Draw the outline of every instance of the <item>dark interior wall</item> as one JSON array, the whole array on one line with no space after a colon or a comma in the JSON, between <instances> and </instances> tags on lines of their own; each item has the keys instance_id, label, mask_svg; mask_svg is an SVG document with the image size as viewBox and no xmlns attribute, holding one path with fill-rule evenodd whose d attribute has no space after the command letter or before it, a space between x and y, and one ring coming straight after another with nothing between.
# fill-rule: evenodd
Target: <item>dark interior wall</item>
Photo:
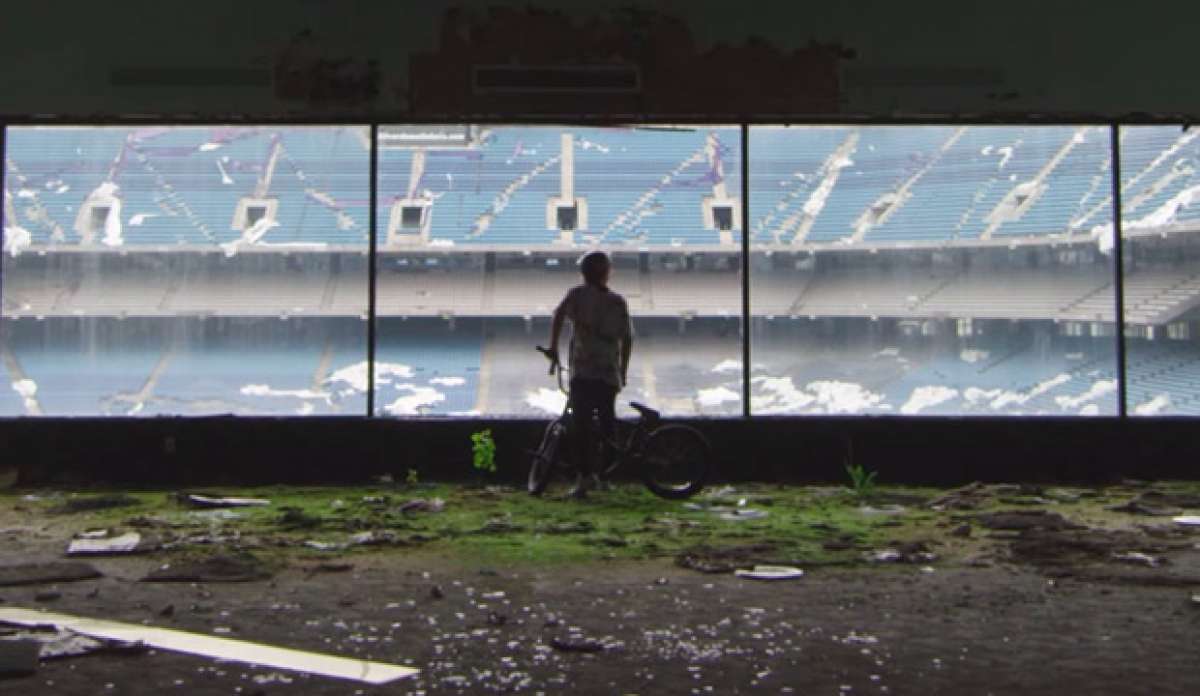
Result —
<instances>
[{"instance_id":1,"label":"dark interior wall","mask_svg":"<svg viewBox=\"0 0 1200 696\"><path fill-rule=\"evenodd\" d=\"M755 35L787 51L813 41L841 44L858 54L842 66L842 111L849 113L963 113L987 111L1119 114L1138 112L1200 114L1200 84L1195 79L1194 43L1200 3L1172 0L1138 4L1073 2L938 0L910 3L879 0L731 3L726 0L502 2L279 0L237 1L123 0L117 3L7 3L0 24L0 114L58 113L78 116L131 113L214 115L274 115L315 112L402 114L407 108L408 54L436 50L444 11L453 4L481 14L489 6L560 8L581 23L620 7L637 6L684 18L701 51L722 42L739 45ZM365 103L312 102L279 96L269 73L294 37L307 28L314 34L307 50L331 60L378 61L381 79L379 96ZM146 68L188 69L193 72L147 74Z\"/></svg>"}]
</instances>

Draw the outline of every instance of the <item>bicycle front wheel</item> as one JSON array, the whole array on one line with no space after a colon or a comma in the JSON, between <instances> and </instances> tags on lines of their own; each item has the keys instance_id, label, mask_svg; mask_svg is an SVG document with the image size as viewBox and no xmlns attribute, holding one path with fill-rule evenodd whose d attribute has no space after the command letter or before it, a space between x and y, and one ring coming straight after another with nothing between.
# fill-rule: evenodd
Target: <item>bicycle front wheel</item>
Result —
<instances>
[{"instance_id":1,"label":"bicycle front wheel","mask_svg":"<svg viewBox=\"0 0 1200 696\"><path fill-rule=\"evenodd\" d=\"M527 488L529 493L536 496L541 495L547 488L559 458L563 454L561 450L564 444L565 427L561 419L556 419L547 426L538 449L533 453L529 472Z\"/></svg>"},{"instance_id":2,"label":"bicycle front wheel","mask_svg":"<svg viewBox=\"0 0 1200 696\"><path fill-rule=\"evenodd\" d=\"M648 437L642 450L642 471L644 483L655 494L666 499L679 499L691 497L701 490L708 479L710 468L710 445L702 433L689 426L673 424L655 429Z\"/></svg>"}]
</instances>

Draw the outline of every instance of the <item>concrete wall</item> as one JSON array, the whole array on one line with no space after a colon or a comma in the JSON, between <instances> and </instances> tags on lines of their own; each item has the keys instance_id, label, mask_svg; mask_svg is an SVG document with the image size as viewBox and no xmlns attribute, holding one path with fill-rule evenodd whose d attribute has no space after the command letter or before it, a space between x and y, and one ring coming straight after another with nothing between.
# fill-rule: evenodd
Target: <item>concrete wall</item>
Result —
<instances>
[{"instance_id":1,"label":"concrete wall","mask_svg":"<svg viewBox=\"0 0 1200 696\"><path fill-rule=\"evenodd\" d=\"M214 115L269 115L331 113L405 113L410 53L437 50L446 0L299 0L124 0L114 3L57 2L4 4L0 17L0 115L54 113L78 116L131 113ZM730 3L724 0L596 0L569 2L531 4L561 9L582 24L626 5L656 9L668 15L685 16L698 50L709 50L721 42L738 45L755 35L786 51L813 41L841 44L858 55L842 64L842 111L851 113L1084 112L1112 115L1139 112L1200 112L1200 81L1195 80L1194 29L1200 19L1200 3L1164 0L1133 4L1026 0L931 0L909 3L882 0ZM370 99L281 98L273 69L288 50L322 58L351 73L376 60L380 76L378 96ZM497 1L453 3L478 14L490 5L527 6Z\"/></svg>"}]
</instances>

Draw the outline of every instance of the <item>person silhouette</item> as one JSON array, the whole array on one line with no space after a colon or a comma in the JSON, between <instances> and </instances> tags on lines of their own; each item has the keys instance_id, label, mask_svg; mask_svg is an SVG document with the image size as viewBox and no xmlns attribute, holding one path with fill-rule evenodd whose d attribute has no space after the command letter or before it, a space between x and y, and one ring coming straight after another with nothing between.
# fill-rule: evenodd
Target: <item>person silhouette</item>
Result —
<instances>
[{"instance_id":1,"label":"person silhouette","mask_svg":"<svg viewBox=\"0 0 1200 696\"><path fill-rule=\"evenodd\" d=\"M564 323L569 320L572 328L569 348L570 394L571 413L575 420L571 428L576 464L581 474L579 484L571 494L582 499L597 480L592 468L592 458L597 449L593 429L587 425L593 414L598 416L606 460L612 456L611 444L615 434L615 402L617 393L626 385L628 368L632 352L632 327L626 299L608 287L612 266L609 256L600 250L586 253L580 260L579 267L584 282L570 289L556 308L552 321L549 351L557 362L559 339Z\"/></svg>"}]
</instances>

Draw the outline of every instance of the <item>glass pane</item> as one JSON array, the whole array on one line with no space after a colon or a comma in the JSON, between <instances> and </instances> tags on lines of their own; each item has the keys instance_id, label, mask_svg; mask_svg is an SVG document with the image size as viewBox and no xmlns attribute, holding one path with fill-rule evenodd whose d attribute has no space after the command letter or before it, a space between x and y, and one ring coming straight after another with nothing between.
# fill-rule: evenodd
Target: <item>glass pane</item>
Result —
<instances>
[{"instance_id":1,"label":"glass pane","mask_svg":"<svg viewBox=\"0 0 1200 696\"><path fill-rule=\"evenodd\" d=\"M785 413L991 415L1012 414L1078 415L1117 413L1110 213L1110 131L1102 127L929 126L879 127L753 127L750 144L752 352L752 409L755 414Z\"/></svg>"},{"instance_id":2,"label":"glass pane","mask_svg":"<svg viewBox=\"0 0 1200 696\"><path fill-rule=\"evenodd\" d=\"M5 230L2 341L3 370L11 388L0 399L0 414L62 416L240 414L251 415L364 414L366 344L369 134L363 127L16 127L8 129L4 184Z\"/></svg>"},{"instance_id":3,"label":"glass pane","mask_svg":"<svg viewBox=\"0 0 1200 696\"><path fill-rule=\"evenodd\" d=\"M628 400L641 400L670 414L740 414L740 129L733 127L594 128L590 127L464 126L382 126L379 131L378 412L393 415L496 415L537 416L560 412L564 401L534 345L547 345L551 314L568 289L582 282L576 263L587 250L608 251L614 265L610 286L627 300L635 337L628 385L617 399L619 412L629 413Z\"/></svg>"},{"instance_id":4,"label":"glass pane","mask_svg":"<svg viewBox=\"0 0 1200 696\"><path fill-rule=\"evenodd\" d=\"M1195 239L1200 223L1200 131L1173 126L1121 127L1122 222L1127 369L1127 412L1131 415L1200 415L1200 311L1200 246Z\"/></svg>"}]
</instances>

